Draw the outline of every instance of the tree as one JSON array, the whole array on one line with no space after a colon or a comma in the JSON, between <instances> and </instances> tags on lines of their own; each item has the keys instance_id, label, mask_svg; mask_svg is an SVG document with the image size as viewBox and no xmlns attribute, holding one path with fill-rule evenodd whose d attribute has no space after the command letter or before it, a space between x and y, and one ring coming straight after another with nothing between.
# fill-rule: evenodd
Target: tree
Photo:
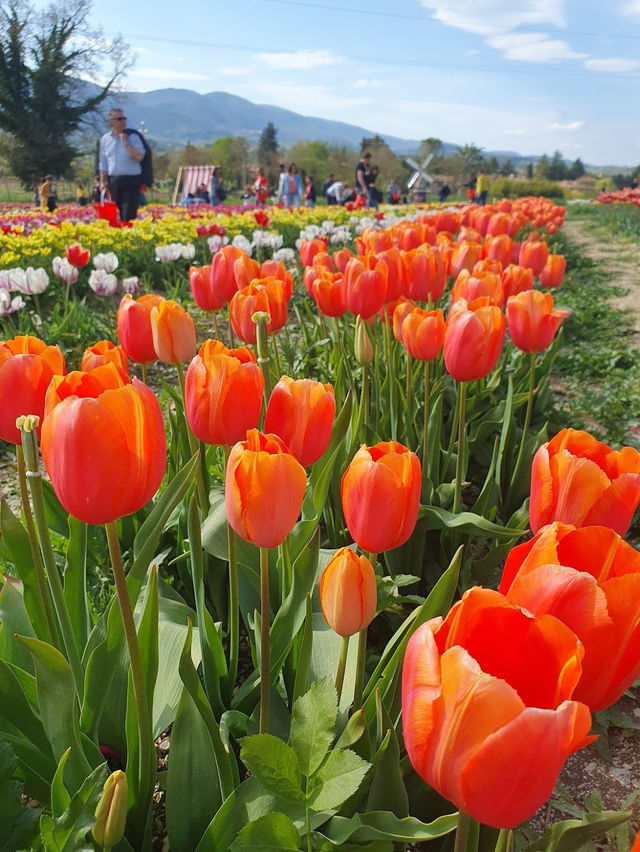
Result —
<instances>
[{"instance_id":1,"label":"tree","mask_svg":"<svg viewBox=\"0 0 640 852\"><path fill-rule=\"evenodd\" d=\"M11 169L25 186L31 185L44 174L70 177L72 169L72 161L77 152L72 141L73 135L112 91L129 63L128 51L119 39L106 43L100 33L90 30L87 22L90 6L88 0L58 0L39 13L24 0L0 1L0 128L9 134L8 160ZM86 81L96 77L98 70L104 74L104 60L110 66L109 81L88 91Z\"/></svg>"},{"instance_id":2,"label":"tree","mask_svg":"<svg viewBox=\"0 0 640 852\"><path fill-rule=\"evenodd\" d=\"M258 143L257 150L257 155L258 165L263 168L268 179L271 184L276 183L277 181L279 157L278 151L277 130L273 123L269 122L263 130Z\"/></svg>"},{"instance_id":3,"label":"tree","mask_svg":"<svg viewBox=\"0 0 640 852\"><path fill-rule=\"evenodd\" d=\"M462 181L466 181L483 169L484 165L484 156L482 152L483 149L473 144L468 143L463 146L459 147L453 158L457 167L457 176Z\"/></svg>"},{"instance_id":4,"label":"tree","mask_svg":"<svg viewBox=\"0 0 640 852\"><path fill-rule=\"evenodd\" d=\"M548 155L544 154L538 159L535 167L534 173L537 178L546 179L550 179L550 163Z\"/></svg>"},{"instance_id":5,"label":"tree","mask_svg":"<svg viewBox=\"0 0 640 852\"><path fill-rule=\"evenodd\" d=\"M500 167L500 175L507 177L512 176L516 170L514 164L508 157Z\"/></svg>"},{"instance_id":6,"label":"tree","mask_svg":"<svg viewBox=\"0 0 640 852\"><path fill-rule=\"evenodd\" d=\"M419 157L423 160L427 158L431 154L435 160L440 155L442 148L442 142L439 138L433 137L429 137L420 141L419 150Z\"/></svg>"},{"instance_id":7,"label":"tree","mask_svg":"<svg viewBox=\"0 0 640 852\"><path fill-rule=\"evenodd\" d=\"M212 164L220 166L227 185L231 184L243 188L249 179L247 170L248 160L248 143L244 137L224 137L216 140L212 145L210 157Z\"/></svg>"},{"instance_id":8,"label":"tree","mask_svg":"<svg viewBox=\"0 0 640 852\"><path fill-rule=\"evenodd\" d=\"M567 169L562 153L558 150L556 150L553 155L549 164L548 173L547 177L552 180L564 180L567 175Z\"/></svg>"},{"instance_id":9,"label":"tree","mask_svg":"<svg viewBox=\"0 0 640 852\"><path fill-rule=\"evenodd\" d=\"M567 170L566 177L571 180L576 180L581 177L585 174L585 168L580 158L576 158L576 159Z\"/></svg>"},{"instance_id":10,"label":"tree","mask_svg":"<svg viewBox=\"0 0 640 852\"><path fill-rule=\"evenodd\" d=\"M500 166L498 161L496 157L493 155L486 160L484 167L484 170L487 174L492 175L498 174L500 170Z\"/></svg>"}]
</instances>

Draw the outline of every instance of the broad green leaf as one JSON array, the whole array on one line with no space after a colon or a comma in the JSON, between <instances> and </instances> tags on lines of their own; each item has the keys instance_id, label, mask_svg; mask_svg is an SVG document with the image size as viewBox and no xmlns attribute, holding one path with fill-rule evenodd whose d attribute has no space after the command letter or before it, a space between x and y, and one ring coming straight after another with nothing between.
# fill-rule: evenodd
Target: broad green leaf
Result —
<instances>
[{"instance_id":1,"label":"broad green leaf","mask_svg":"<svg viewBox=\"0 0 640 852\"><path fill-rule=\"evenodd\" d=\"M95 823L95 810L101 795L104 784L109 774L108 766L104 762L90 773L83 782L78 791L73 795L65 812L59 818L43 815L40 825L41 834L46 852L73 852L90 848L86 839L88 833Z\"/></svg>"},{"instance_id":2,"label":"broad green leaf","mask_svg":"<svg viewBox=\"0 0 640 852\"><path fill-rule=\"evenodd\" d=\"M27 613L25 601L18 586L9 580L0 587L0 659L13 664L30 673L34 672L31 654L15 639L16 635L35 637L32 625Z\"/></svg>"},{"instance_id":3,"label":"broad green leaf","mask_svg":"<svg viewBox=\"0 0 640 852\"><path fill-rule=\"evenodd\" d=\"M337 693L334 685L329 678L313 681L310 689L293 704L289 743L296 753L301 773L307 777L313 774L322 762L333 741L337 714Z\"/></svg>"},{"instance_id":4,"label":"broad green leaf","mask_svg":"<svg viewBox=\"0 0 640 852\"><path fill-rule=\"evenodd\" d=\"M442 530L449 529L503 539L513 539L519 537L520 533L510 528L496 524L479 515L469 512L453 513L436 506L422 506L420 510L419 522L424 530Z\"/></svg>"},{"instance_id":5,"label":"broad green leaf","mask_svg":"<svg viewBox=\"0 0 640 852\"><path fill-rule=\"evenodd\" d=\"M87 525L70 515L68 520L69 526L69 536L64 574L64 595L71 619L75 639L79 648L85 648L91 626L86 590L87 586Z\"/></svg>"},{"instance_id":6,"label":"broad green leaf","mask_svg":"<svg viewBox=\"0 0 640 852\"><path fill-rule=\"evenodd\" d=\"M22 784L14 779L16 767L16 757L10 745L0 739L0 852L14 852L18 849L29 848L41 810L27 807L21 802Z\"/></svg>"},{"instance_id":7,"label":"broad green leaf","mask_svg":"<svg viewBox=\"0 0 640 852\"><path fill-rule=\"evenodd\" d=\"M604 833L629 820L633 815L631 811L606 811L594 813L585 813L581 820L576 819L557 822L548 827L540 838L526 847L524 852L579 852L587 841L596 836Z\"/></svg>"},{"instance_id":8,"label":"broad green leaf","mask_svg":"<svg viewBox=\"0 0 640 852\"><path fill-rule=\"evenodd\" d=\"M263 816L254 821L247 824L239 833L231 848L239 850L253 850L253 852L278 852L278 850L285 850L285 852L298 852L300 836L296 827L289 817L281 813L271 813Z\"/></svg>"},{"instance_id":9,"label":"broad green leaf","mask_svg":"<svg viewBox=\"0 0 640 852\"><path fill-rule=\"evenodd\" d=\"M340 847L347 841L358 841L363 842L380 838L384 838L407 842L425 842L449 833L455 830L457 823L457 813L441 816L429 824L412 817L400 818L387 811L372 811L364 814L357 814L350 818L335 816L325 826L322 833L325 838L335 846Z\"/></svg>"},{"instance_id":10,"label":"broad green leaf","mask_svg":"<svg viewBox=\"0 0 640 852\"><path fill-rule=\"evenodd\" d=\"M313 644L310 677L313 681L324 678L335 678L342 646L342 637L335 633L328 625L322 614L317 612L313 616L314 640ZM357 662L357 639L353 639L349 644L345 674L339 709L341 713L347 713L353 700Z\"/></svg>"},{"instance_id":11,"label":"broad green leaf","mask_svg":"<svg viewBox=\"0 0 640 852\"><path fill-rule=\"evenodd\" d=\"M64 770L72 748L68 748L62 756L59 762L51 784L51 808L53 816L57 818L62 815L69 805L71 798L64 783Z\"/></svg>"},{"instance_id":12,"label":"broad green leaf","mask_svg":"<svg viewBox=\"0 0 640 852\"><path fill-rule=\"evenodd\" d=\"M311 599L311 595L308 593L306 603L306 613L304 623L303 632L297 659L295 662L295 677L292 698L293 703L306 692L308 687L313 645L313 616Z\"/></svg>"},{"instance_id":13,"label":"broad green leaf","mask_svg":"<svg viewBox=\"0 0 640 852\"><path fill-rule=\"evenodd\" d=\"M207 728L189 692L184 687L171 733L170 756L166 785L166 819L168 838L173 849L194 849L222 802L215 756Z\"/></svg>"},{"instance_id":14,"label":"broad green leaf","mask_svg":"<svg viewBox=\"0 0 640 852\"><path fill-rule=\"evenodd\" d=\"M380 697L380 692L376 691L377 730L378 742L381 743L385 735L389 735L389 742L380 759L376 764L367 799L367 811L388 810L401 818L409 815L408 798L403 779L400 763L400 750L397 735Z\"/></svg>"},{"instance_id":15,"label":"broad green leaf","mask_svg":"<svg viewBox=\"0 0 640 852\"><path fill-rule=\"evenodd\" d=\"M356 792L363 780L370 765L350 749L332 751L325 762L312 777L308 793L309 806L317 811L336 809L352 795Z\"/></svg>"},{"instance_id":16,"label":"broad green leaf","mask_svg":"<svg viewBox=\"0 0 640 852\"><path fill-rule=\"evenodd\" d=\"M266 790L274 795L289 801L297 801L303 798L301 787L300 769L296 752L289 746L277 737L267 734L259 734L243 740L240 758L251 773Z\"/></svg>"}]
</instances>

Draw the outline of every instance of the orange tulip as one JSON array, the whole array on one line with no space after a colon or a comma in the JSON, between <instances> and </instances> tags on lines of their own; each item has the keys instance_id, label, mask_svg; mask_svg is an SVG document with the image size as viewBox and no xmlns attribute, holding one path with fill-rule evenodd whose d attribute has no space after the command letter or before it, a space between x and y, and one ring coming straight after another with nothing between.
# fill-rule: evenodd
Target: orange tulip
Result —
<instances>
[{"instance_id":1,"label":"orange tulip","mask_svg":"<svg viewBox=\"0 0 640 852\"><path fill-rule=\"evenodd\" d=\"M501 307L503 303L503 289L500 276L492 272L476 272L472 274L464 268L457 277L453 287L451 297L453 302L463 299L470 302L478 298L485 297L489 298L489 304Z\"/></svg>"},{"instance_id":2,"label":"orange tulip","mask_svg":"<svg viewBox=\"0 0 640 852\"><path fill-rule=\"evenodd\" d=\"M246 436L247 430L257 427L260 418L264 385L264 377L256 362L255 355L246 346L231 350L218 340L206 340L189 366L185 378L185 391L186 413L189 425L198 439L208 444L232 445Z\"/></svg>"},{"instance_id":3,"label":"orange tulip","mask_svg":"<svg viewBox=\"0 0 640 852\"><path fill-rule=\"evenodd\" d=\"M263 311L268 313L271 319L267 325L267 331L270 335L283 327L287 319L287 302L284 286L279 279L271 277L253 280L248 286L235 293L229 304L229 314L232 327L236 336L247 343L256 344L256 325L251 318L256 311Z\"/></svg>"},{"instance_id":4,"label":"orange tulip","mask_svg":"<svg viewBox=\"0 0 640 852\"><path fill-rule=\"evenodd\" d=\"M315 255L321 252L326 252L327 243L326 239L316 238L310 241L302 240L299 249L300 256L303 266L308 266L313 264Z\"/></svg>"},{"instance_id":5,"label":"orange tulip","mask_svg":"<svg viewBox=\"0 0 640 852\"><path fill-rule=\"evenodd\" d=\"M110 362L114 363L123 376L128 380L129 378L129 367L127 357L121 346L117 346L108 340L101 340L92 346L85 349L81 361L80 369L83 371L89 371Z\"/></svg>"},{"instance_id":6,"label":"orange tulip","mask_svg":"<svg viewBox=\"0 0 640 852\"><path fill-rule=\"evenodd\" d=\"M500 308L490 305L487 298L481 298L468 303L463 299L453 304L448 317L444 341L444 358L447 371L456 381L470 381L484 377L494 369L501 352L506 330L506 320Z\"/></svg>"},{"instance_id":7,"label":"orange tulip","mask_svg":"<svg viewBox=\"0 0 640 852\"><path fill-rule=\"evenodd\" d=\"M120 344L129 358L137 363L144 364L157 360L158 356L154 347L150 316L152 308L164 301L164 297L156 294L145 294L136 300L128 293L122 298L117 313L117 329L118 339Z\"/></svg>"},{"instance_id":8,"label":"orange tulip","mask_svg":"<svg viewBox=\"0 0 640 852\"><path fill-rule=\"evenodd\" d=\"M298 461L305 467L311 465L321 457L329 445L336 409L334 390L331 385L308 379L295 380L283 375L275 386L269 399L265 416L264 427L266 432L276 434L281 438Z\"/></svg>"},{"instance_id":9,"label":"orange tulip","mask_svg":"<svg viewBox=\"0 0 640 852\"><path fill-rule=\"evenodd\" d=\"M234 275L236 286L236 290L240 290L249 285L252 280L261 278L261 271L260 264L244 253L241 253L233 265Z\"/></svg>"},{"instance_id":10,"label":"orange tulip","mask_svg":"<svg viewBox=\"0 0 640 852\"><path fill-rule=\"evenodd\" d=\"M166 443L161 409L152 391L136 379L126 385L114 364L108 364L80 377L71 373L70 385L63 379L55 379L56 391L47 396L47 411L42 428L42 456L56 494L65 510L86 524L105 524L141 509L155 495L164 474L166 462Z\"/></svg>"},{"instance_id":11,"label":"orange tulip","mask_svg":"<svg viewBox=\"0 0 640 852\"><path fill-rule=\"evenodd\" d=\"M532 539L510 551L505 564L500 589L511 601L536 615L549 614L559 619L577 635L585 649L582 675L574 694L575 699L587 704L594 712L614 704L640 674L640 555L615 532L607 527L593 526L578 528L556 522L545 527Z\"/></svg>"},{"instance_id":12,"label":"orange tulip","mask_svg":"<svg viewBox=\"0 0 640 852\"><path fill-rule=\"evenodd\" d=\"M74 396L80 398L95 398L106 390L115 390L129 383L129 377L122 374L115 363L110 362L88 370L73 371L65 375L58 375L53 377L45 395L44 414L45 418L59 404L69 397Z\"/></svg>"},{"instance_id":13,"label":"orange tulip","mask_svg":"<svg viewBox=\"0 0 640 852\"><path fill-rule=\"evenodd\" d=\"M283 284L287 301L291 298L293 290L293 281L292 274L285 267L283 261L276 261L272 259L268 259L261 264L260 271L260 279L274 277L279 279ZM333 272L333 267L329 258L331 271Z\"/></svg>"},{"instance_id":14,"label":"orange tulip","mask_svg":"<svg viewBox=\"0 0 640 852\"><path fill-rule=\"evenodd\" d=\"M227 303L238 289L234 273L234 267L236 260L244 256L242 250L232 245L227 245L218 250L212 257L211 268L211 283L213 292L216 299L223 304Z\"/></svg>"},{"instance_id":15,"label":"orange tulip","mask_svg":"<svg viewBox=\"0 0 640 852\"><path fill-rule=\"evenodd\" d=\"M417 306L413 301L406 299L401 299L396 303L392 317L393 331L395 339L400 343L404 344L402 333L402 325L406 316Z\"/></svg>"},{"instance_id":16,"label":"orange tulip","mask_svg":"<svg viewBox=\"0 0 640 852\"><path fill-rule=\"evenodd\" d=\"M481 257L482 247L479 242L471 242L463 241L456 246L453 251L450 262L450 273L455 279L463 268L471 271L474 265Z\"/></svg>"},{"instance_id":17,"label":"orange tulip","mask_svg":"<svg viewBox=\"0 0 640 852\"><path fill-rule=\"evenodd\" d=\"M572 429L565 429L538 449L532 464L530 505L529 510L530 525L534 534L544 526L555 521L581 526L601 525L609 527L622 536L626 534L640 499L640 453L632 447L625 447L620 451L615 451L586 432Z\"/></svg>"},{"instance_id":18,"label":"orange tulip","mask_svg":"<svg viewBox=\"0 0 640 852\"><path fill-rule=\"evenodd\" d=\"M445 330L445 322L442 310L426 311L418 307L416 307L405 315L401 328L402 341L410 355L417 360L430 361L437 357L443 345Z\"/></svg>"},{"instance_id":19,"label":"orange tulip","mask_svg":"<svg viewBox=\"0 0 640 852\"><path fill-rule=\"evenodd\" d=\"M196 349L196 330L193 320L183 307L173 300L164 300L152 308L150 317L154 348L159 358L163 363L175 365L188 362L194 357Z\"/></svg>"},{"instance_id":20,"label":"orange tulip","mask_svg":"<svg viewBox=\"0 0 640 852\"><path fill-rule=\"evenodd\" d=\"M227 465L225 481L225 502L228 521L236 533L246 540L260 547L271 548L281 544L293 528L300 513L306 485L306 477L304 469L294 457L279 437L252 429L247 432L246 440L236 443L231 451Z\"/></svg>"},{"instance_id":21,"label":"orange tulip","mask_svg":"<svg viewBox=\"0 0 640 852\"><path fill-rule=\"evenodd\" d=\"M344 280L341 273L330 274L325 270L313 278L312 289L312 296L316 302L320 311L326 316L336 317L343 316L346 312L347 308L345 300Z\"/></svg>"},{"instance_id":22,"label":"orange tulip","mask_svg":"<svg viewBox=\"0 0 640 852\"><path fill-rule=\"evenodd\" d=\"M400 298L405 288L405 267L401 253L395 246L377 254L377 259L387 267L387 290L385 299L387 303L394 301Z\"/></svg>"},{"instance_id":23,"label":"orange tulip","mask_svg":"<svg viewBox=\"0 0 640 852\"><path fill-rule=\"evenodd\" d=\"M431 787L476 821L498 828L513 828L528 818L549 798L566 757L594 740L588 734L592 722L588 707L570 698L581 674L582 647L572 631L552 616L535 617L511 603L496 591L476 587L466 592L444 620L439 616L420 626L408 641L402 677L402 723L405 746L414 769Z\"/></svg>"},{"instance_id":24,"label":"orange tulip","mask_svg":"<svg viewBox=\"0 0 640 852\"><path fill-rule=\"evenodd\" d=\"M192 295L195 302L200 309L204 311L216 311L221 309L225 303L217 297L214 291L211 271L213 266L207 265L202 267L191 267L189 271L189 282Z\"/></svg>"},{"instance_id":25,"label":"orange tulip","mask_svg":"<svg viewBox=\"0 0 640 852\"><path fill-rule=\"evenodd\" d=\"M405 274L404 294L410 299L420 301L437 301L443 293L446 281L446 277L442 257L438 248L429 246L413 251L405 252L404 256Z\"/></svg>"},{"instance_id":26,"label":"orange tulip","mask_svg":"<svg viewBox=\"0 0 640 852\"><path fill-rule=\"evenodd\" d=\"M344 248L333 252L333 258L336 268L338 272L343 273L347 263L350 259L354 257L353 252L346 248Z\"/></svg>"},{"instance_id":27,"label":"orange tulip","mask_svg":"<svg viewBox=\"0 0 640 852\"><path fill-rule=\"evenodd\" d=\"M377 603L377 587L374 569L366 555L358 556L351 548L343 547L336 552L322 573L319 586L319 594L323 614L328 624L334 632L344 637L352 636L369 626L375 615Z\"/></svg>"},{"instance_id":28,"label":"orange tulip","mask_svg":"<svg viewBox=\"0 0 640 852\"><path fill-rule=\"evenodd\" d=\"M499 261L504 267L509 263L511 255L511 240L507 233L503 233L492 236L488 236L485 241L484 246L487 258Z\"/></svg>"},{"instance_id":29,"label":"orange tulip","mask_svg":"<svg viewBox=\"0 0 640 852\"><path fill-rule=\"evenodd\" d=\"M519 265L529 268L533 271L534 275L539 276L544 268L549 254L549 250L545 241L528 240L523 242L520 248L519 259Z\"/></svg>"},{"instance_id":30,"label":"orange tulip","mask_svg":"<svg viewBox=\"0 0 640 852\"><path fill-rule=\"evenodd\" d=\"M522 292L533 288L533 270L510 263L503 271L501 277L504 293L504 298L508 300L508 298Z\"/></svg>"},{"instance_id":31,"label":"orange tulip","mask_svg":"<svg viewBox=\"0 0 640 852\"><path fill-rule=\"evenodd\" d=\"M525 352L539 352L546 348L551 342L563 319L570 315L570 311L564 310L553 310L553 298L551 294L531 289L510 298L507 303L506 312L510 337L516 347Z\"/></svg>"},{"instance_id":32,"label":"orange tulip","mask_svg":"<svg viewBox=\"0 0 640 852\"><path fill-rule=\"evenodd\" d=\"M0 344L0 439L17 445L21 444L21 433L16 427L16 420L19 416L33 414L39 416L41 423L44 413L45 394L53 375L64 375L66 371L64 356L58 346L49 346L40 339L29 336L18 336L10 340ZM39 438L41 427L36 430Z\"/></svg>"},{"instance_id":33,"label":"orange tulip","mask_svg":"<svg viewBox=\"0 0 640 852\"><path fill-rule=\"evenodd\" d=\"M415 527L419 506L421 487L421 467L417 456L405 447L394 441L379 443L371 447L361 446L343 475L341 483L342 508L347 526L354 541L366 552L378 553L401 546L409 539ZM384 513L380 513L380 505L385 507Z\"/></svg>"},{"instance_id":34,"label":"orange tulip","mask_svg":"<svg viewBox=\"0 0 640 852\"><path fill-rule=\"evenodd\" d=\"M368 268L363 258L354 258L347 263L344 274L345 300L348 310L355 315L367 319L373 316L380 310L386 299L388 272L385 264L377 261L374 268Z\"/></svg>"},{"instance_id":35,"label":"orange tulip","mask_svg":"<svg viewBox=\"0 0 640 852\"><path fill-rule=\"evenodd\" d=\"M561 285L564 279L566 270L566 258L562 255L549 254L544 267L539 276L540 284L544 287L556 287Z\"/></svg>"}]
</instances>

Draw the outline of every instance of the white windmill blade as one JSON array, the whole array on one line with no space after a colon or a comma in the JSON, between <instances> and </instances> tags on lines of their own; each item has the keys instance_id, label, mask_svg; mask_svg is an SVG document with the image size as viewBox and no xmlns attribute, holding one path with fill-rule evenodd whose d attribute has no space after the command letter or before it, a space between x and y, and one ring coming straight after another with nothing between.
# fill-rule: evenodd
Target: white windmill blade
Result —
<instances>
[{"instance_id":1,"label":"white windmill blade","mask_svg":"<svg viewBox=\"0 0 640 852\"><path fill-rule=\"evenodd\" d=\"M434 153L430 153L425 159L420 168L421 170L425 170L431 161L434 157Z\"/></svg>"},{"instance_id":2,"label":"white windmill blade","mask_svg":"<svg viewBox=\"0 0 640 852\"><path fill-rule=\"evenodd\" d=\"M411 158L405 158L404 162L410 167L414 169L415 171L419 171L420 170L420 166Z\"/></svg>"}]
</instances>

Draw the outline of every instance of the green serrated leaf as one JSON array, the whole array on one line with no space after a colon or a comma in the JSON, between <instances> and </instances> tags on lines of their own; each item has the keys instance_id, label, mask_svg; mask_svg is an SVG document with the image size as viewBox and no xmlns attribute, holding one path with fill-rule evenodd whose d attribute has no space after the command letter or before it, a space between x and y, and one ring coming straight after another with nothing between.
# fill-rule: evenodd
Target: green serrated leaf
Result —
<instances>
[{"instance_id":1,"label":"green serrated leaf","mask_svg":"<svg viewBox=\"0 0 640 852\"><path fill-rule=\"evenodd\" d=\"M273 813L261 817L245 826L238 834L231 848L239 850L252 850L252 852L277 852L277 850L284 850L290 852L299 852L299 833L295 825L284 813Z\"/></svg>"},{"instance_id":2,"label":"green serrated leaf","mask_svg":"<svg viewBox=\"0 0 640 852\"><path fill-rule=\"evenodd\" d=\"M311 808L317 811L336 809L352 795L356 792L365 776L370 764L361 758L354 752L348 749L331 751L327 759L312 777L308 794L308 801Z\"/></svg>"},{"instance_id":3,"label":"green serrated leaf","mask_svg":"<svg viewBox=\"0 0 640 852\"><path fill-rule=\"evenodd\" d=\"M288 801L297 801L303 798L300 783L300 769L296 752L279 738L269 734L260 734L243 739L241 754L241 759L263 787L269 792L283 798Z\"/></svg>"},{"instance_id":4,"label":"green serrated leaf","mask_svg":"<svg viewBox=\"0 0 640 852\"><path fill-rule=\"evenodd\" d=\"M313 774L322 762L333 740L338 708L337 693L333 683L328 677L314 682L309 690L294 703L291 721L291 729L289 741L297 756L301 773L307 777Z\"/></svg>"}]
</instances>

